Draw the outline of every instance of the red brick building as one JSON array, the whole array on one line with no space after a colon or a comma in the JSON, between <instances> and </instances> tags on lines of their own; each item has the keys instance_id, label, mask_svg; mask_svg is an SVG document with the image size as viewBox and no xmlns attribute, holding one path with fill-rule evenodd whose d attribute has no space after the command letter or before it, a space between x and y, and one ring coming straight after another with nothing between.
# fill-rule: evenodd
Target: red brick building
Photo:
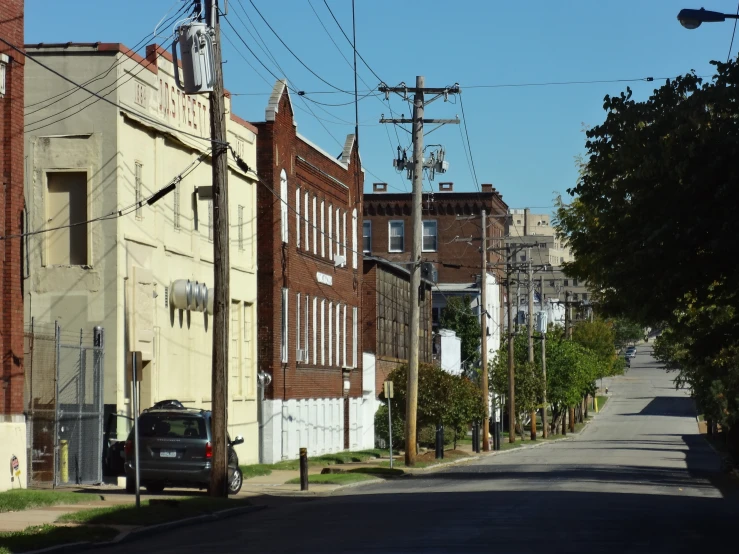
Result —
<instances>
[{"instance_id":1,"label":"red brick building","mask_svg":"<svg viewBox=\"0 0 739 554\"><path fill-rule=\"evenodd\" d=\"M375 396L380 394L384 382L391 371L402 364L407 363L409 357L410 313L410 273L407 268L392 263L380 258L365 256L363 266L363 296L362 331L365 359L366 364L367 354L374 355L375 369ZM432 302L432 283L422 279L422 289L419 305L420 309L419 330L419 362L424 363L433 363Z\"/></svg>"},{"instance_id":2,"label":"red brick building","mask_svg":"<svg viewBox=\"0 0 739 554\"><path fill-rule=\"evenodd\" d=\"M361 423L362 371L360 322L362 275L358 236L361 225L363 176L354 135L348 135L343 151L337 156L327 153L298 134L289 92L285 82L278 80L268 103L265 122L257 123L257 169L262 183L257 192L258 294L258 352L259 372L271 376L261 405L260 428L261 459L267 462L298 457L300 447L308 447L310 455L358 446Z\"/></svg>"},{"instance_id":3,"label":"red brick building","mask_svg":"<svg viewBox=\"0 0 739 554\"><path fill-rule=\"evenodd\" d=\"M481 262L480 248L482 210L486 211L488 247L502 247L508 208L501 195L491 184L483 184L481 192L454 192L452 183L440 183L438 192L424 193L422 202L423 214L422 261L432 262L438 270L438 281L434 287L432 315L434 329L438 331L439 315L451 296L468 296L474 309L479 313ZM412 245L412 194L387 193L386 183L374 183L372 194L365 195L362 234L362 249L365 254L384 258L394 262L406 262L410 260ZM497 252L488 252L487 307L489 330L488 346L492 352L498 348L502 322L500 287L502 267L496 265L503 258Z\"/></svg>"},{"instance_id":4,"label":"red brick building","mask_svg":"<svg viewBox=\"0 0 739 554\"><path fill-rule=\"evenodd\" d=\"M2 366L0 370L0 458L7 462L14 455L25 458L25 435L23 411L24 396L23 341L23 326L24 320L22 282L22 242L18 238L0 241L0 257L2 261L0 284L2 291L2 301L0 305L0 351L2 355ZM2 147L0 158L0 174L2 178L2 209L0 213L0 228L3 236L20 234L23 228L24 168L24 57L4 43L0 43L0 140ZM22 49L24 42L24 0L5 0L0 18L0 36L12 44ZM7 471L0 482L0 490L7 488L10 484ZM20 460L21 467L25 467L23 459Z\"/></svg>"}]
</instances>

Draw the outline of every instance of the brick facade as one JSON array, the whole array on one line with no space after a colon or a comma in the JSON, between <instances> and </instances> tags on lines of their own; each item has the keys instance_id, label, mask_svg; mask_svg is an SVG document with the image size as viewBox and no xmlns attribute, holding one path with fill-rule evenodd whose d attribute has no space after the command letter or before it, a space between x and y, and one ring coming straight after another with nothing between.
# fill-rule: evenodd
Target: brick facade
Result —
<instances>
[{"instance_id":1,"label":"brick facade","mask_svg":"<svg viewBox=\"0 0 739 554\"><path fill-rule=\"evenodd\" d=\"M435 263L438 270L438 283L472 283L480 274L481 257L480 259L481 211L486 209L488 246L504 246L501 239L505 233L505 225L508 209L501 196L491 185L483 185L482 192L443 192L423 194L423 221L436 221L437 245L435 250L422 252L422 260ZM412 204L412 194L402 194L375 192L364 196L364 221L371 221L371 255L385 258L391 261L409 261L413 237L411 212ZM404 244L401 252L391 252L389 246L389 221L402 221L404 225ZM495 264L503 258L499 254L491 252L488 259L489 263ZM459 239L472 237L471 245Z\"/></svg>"},{"instance_id":2,"label":"brick facade","mask_svg":"<svg viewBox=\"0 0 739 554\"><path fill-rule=\"evenodd\" d=\"M24 183L24 57L6 45L0 43L0 54L8 55L9 61L5 66L6 94L0 97L0 134L2 145L2 154L0 158L0 174L2 178L2 209L0 213L0 227L4 235L14 235L22 232L23 219ZM16 238L0 241L2 301L0 305L0 351L2 355L2 367L0 371L0 415L22 414L24 399L23 336L22 241ZM3 4L2 15L0 19L0 36L22 49L24 42L24 0L6 0Z\"/></svg>"},{"instance_id":3,"label":"brick facade","mask_svg":"<svg viewBox=\"0 0 739 554\"><path fill-rule=\"evenodd\" d=\"M272 383L264 391L267 400L282 400L343 397L343 366L350 371L350 398L362 397L362 338L361 334L362 290L361 255L352 255L361 243L361 224L363 177L354 136L350 135L343 152L338 158L322 151L297 133L289 93L283 82L277 82L268 106L266 122L258 123L257 167L261 180L270 186L259 186L257 196L258 284L258 350L259 370L272 375ZM287 362L283 363L282 338L282 290L287 288ZM337 321L336 304L341 306L339 321L339 360L336 359ZM354 357L353 309L357 312L356 363ZM343 267L336 265L337 245L346 262ZM320 352L324 332L332 350ZM283 241L282 219L287 216L287 242ZM298 350L307 351L307 361L297 362ZM340 237L337 244L336 213L338 208ZM353 240L353 214L356 221L357 239ZM287 206L279 199L286 188ZM308 218L306 222L306 193L308 197ZM320 321L322 303L325 322ZM329 304L332 308L329 334ZM286 187L281 183L283 175L287 181ZM299 293L301 306L297 307Z\"/></svg>"}]
</instances>

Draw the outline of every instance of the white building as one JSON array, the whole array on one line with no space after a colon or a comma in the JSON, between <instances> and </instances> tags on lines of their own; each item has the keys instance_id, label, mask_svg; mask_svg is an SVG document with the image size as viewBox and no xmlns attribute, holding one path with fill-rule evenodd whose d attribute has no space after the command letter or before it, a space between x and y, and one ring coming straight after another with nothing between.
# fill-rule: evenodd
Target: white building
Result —
<instances>
[{"instance_id":1,"label":"white building","mask_svg":"<svg viewBox=\"0 0 739 554\"><path fill-rule=\"evenodd\" d=\"M27 46L43 63L106 97L109 102L98 100L34 63L26 66L26 134L28 230L46 231L27 240L28 272L25 281L25 320L51 324L57 320L65 330L105 328L104 402L106 414L132 415L130 378L126 366L132 350L142 351L144 361L139 405L143 409L162 399L176 398L188 407L211 408L212 318L204 311L175 309L170 301L170 285L177 279L203 283L213 291L213 208L203 188L211 184L209 106L208 96L187 96L176 88L170 54L153 45L147 48L146 60L119 44L76 44ZM229 198L231 282L231 330L228 409L230 434L245 436L237 452L243 464L258 460L256 349L256 262L255 225L256 183L253 175L241 171L229 153ZM228 95L226 99L228 142L250 167L256 167L256 128L231 113ZM149 207L146 198L175 181L175 190ZM118 425L118 438L126 432L125 425Z\"/></svg>"}]
</instances>

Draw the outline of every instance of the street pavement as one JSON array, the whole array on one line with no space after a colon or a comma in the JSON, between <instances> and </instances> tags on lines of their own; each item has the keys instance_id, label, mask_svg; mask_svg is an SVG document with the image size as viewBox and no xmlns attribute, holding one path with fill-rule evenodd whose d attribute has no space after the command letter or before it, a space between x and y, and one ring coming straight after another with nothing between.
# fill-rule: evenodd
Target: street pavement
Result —
<instances>
[{"instance_id":1,"label":"street pavement","mask_svg":"<svg viewBox=\"0 0 739 554\"><path fill-rule=\"evenodd\" d=\"M245 552L255 553L336 552L494 552L498 553L613 552L709 552L712 547L724 552L739 552L735 528L739 514L736 488L720 470L720 460L698 431L693 403L686 390L676 390L669 375L651 358L651 345L640 346L627 374L604 382L608 386L610 398L602 412L574 439L482 458L474 462L423 475L343 490L331 496L281 505L257 513L162 534L137 543L104 550L110 554L142 550L160 553Z\"/></svg>"}]
</instances>

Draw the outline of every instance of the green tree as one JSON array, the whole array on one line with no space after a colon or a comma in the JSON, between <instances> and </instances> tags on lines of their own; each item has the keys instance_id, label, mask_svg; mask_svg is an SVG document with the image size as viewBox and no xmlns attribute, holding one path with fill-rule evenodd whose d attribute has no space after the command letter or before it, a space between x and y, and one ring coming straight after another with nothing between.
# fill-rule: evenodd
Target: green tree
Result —
<instances>
[{"instance_id":1,"label":"green tree","mask_svg":"<svg viewBox=\"0 0 739 554\"><path fill-rule=\"evenodd\" d=\"M623 318L611 318L605 321L612 327L616 349L621 349L630 344L642 339L644 335L644 328L639 324Z\"/></svg>"},{"instance_id":2,"label":"green tree","mask_svg":"<svg viewBox=\"0 0 739 554\"><path fill-rule=\"evenodd\" d=\"M575 325L572 335L572 340L592 352L596 360L598 377L604 377L614 375L618 373L622 370L622 366L618 361L618 357L615 350L615 335L612 326L601 320L597 319L591 322L587 321L580 322Z\"/></svg>"},{"instance_id":3,"label":"green tree","mask_svg":"<svg viewBox=\"0 0 739 554\"><path fill-rule=\"evenodd\" d=\"M471 307L469 296L462 297L450 297L440 315L440 328L453 330L461 340L461 355L465 371L469 375L467 368L479 367L481 338L479 317L475 315Z\"/></svg>"}]
</instances>

